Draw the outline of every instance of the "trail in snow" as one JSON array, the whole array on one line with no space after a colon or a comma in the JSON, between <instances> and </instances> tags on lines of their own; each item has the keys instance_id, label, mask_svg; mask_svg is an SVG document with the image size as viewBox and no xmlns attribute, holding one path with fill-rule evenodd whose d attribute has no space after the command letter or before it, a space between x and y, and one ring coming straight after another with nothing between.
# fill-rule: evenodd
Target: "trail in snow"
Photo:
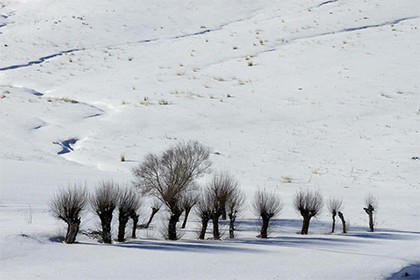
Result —
<instances>
[{"instance_id":1,"label":"trail in snow","mask_svg":"<svg viewBox=\"0 0 420 280\"><path fill-rule=\"evenodd\" d=\"M375 28L400 23L400 22L420 18L417 16L412 17L406 17L398 19L392 21L388 21L380 24L368 25L361 26L357 27L346 28L336 31L330 31L311 35L292 38L287 40L285 40L281 43L275 45L275 46L265 50L263 50L258 53L254 54L254 56L258 56L258 55L278 50L279 47L291 44L296 41L321 37L331 35L344 33L357 31L371 28ZM229 61L234 60L240 57L233 57L226 61L220 61L216 63L210 63L212 64L202 66L201 68L205 68Z\"/></svg>"},{"instance_id":2,"label":"trail in snow","mask_svg":"<svg viewBox=\"0 0 420 280\"><path fill-rule=\"evenodd\" d=\"M50 55L42 57L37 60L31 61L27 63L23 64L14 65L1 68L0 67L0 71L12 70L13 69L28 67L33 65L40 64L46 61L47 60L66 54L78 51L80 51L83 49L71 49L69 50L63 51Z\"/></svg>"},{"instance_id":3,"label":"trail in snow","mask_svg":"<svg viewBox=\"0 0 420 280\"><path fill-rule=\"evenodd\" d=\"M212 29L206 29L202 31L180 35L168 38L157 38L147 39L120 44L106 46L104 47L80 48L76 48L63 51L57 53L42 57L36 60L27 63L14 65L9 66L0 68L0 72L10 70L28 67L35 65L40 64L46 61L62 55L67 54L88 50L110 48L114 48L122 46L126 46L140 44L149 43L163 40L167 40L182 39L202 35L207 33L219 31L229 25L251 19L249 18L243 18L238 20L237 20L223 24L216 28ZM252 12L255 13L256 11Z\"/></svg>"},{"instance_id":4,"label":"trail in snow","mask_svg":"<svg viewBox=\"0 0 420 280\"><path fill-rule=\"evenodd\" d=\"M320 7L328 4L334 3L340 1L338 0L329 0L331 1L327 1L323 2L316 7Z\"/></svg>"}]
</instances>

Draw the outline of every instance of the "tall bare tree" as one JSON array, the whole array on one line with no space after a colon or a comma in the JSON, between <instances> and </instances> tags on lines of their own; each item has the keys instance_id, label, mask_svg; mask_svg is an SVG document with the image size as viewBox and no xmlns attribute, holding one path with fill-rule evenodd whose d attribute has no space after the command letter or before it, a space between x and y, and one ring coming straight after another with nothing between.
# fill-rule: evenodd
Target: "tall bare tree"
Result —
<instances>
[{"instance_id":1,"label":"tall bare tree","mask_svg":"<svg viewBox=\"0 0 420 280\"><path fill-rule=\"evenodd\" d=\"M132 234L135 238L135 232L136 224L138 221L138 215L137 213L140 207L140 197L137 191L132 188L126 188L121 191L119 196L118 205L119 214L118 219L119 219L118 236L118 242L124 242L125 238L125 229L130 217L133 219L133 225L134 235L132 231Z\"/></svg>"},{"instance_id":2,"label":"tall bare tree","mask_svg":"<svg viewBox=\"0 0 420 280\"><path fill-rule=\"evenodd\" d=\"M375 221L374 220L374 213L378 212L377 211L378 206L378 202L377 198L370 193L365 197L364 203L365 203L364 211L368 214L369 218L369 227L371 232L374 232Z\"/></svg>"},{"instance_id":3,"label":"tall bare tree","mask_svg":"<svg viewBox=\"0 0 420 280\"><path fill-rule=\"evenodd\" d=\"M322 194L318 191L308 191L310 190L305 191L299 190L301 191L297 192L294 198L294 206L296 210L300 213L303 218L303 223L302 227L301 234L308 234L309 227L311 218L315 217L321 213L324 204Z\"/></svg>"},{"instance_id":4,"label":"tall bare tree","mask_svg":"<svg viewBox=\"0 0 420 280\"><path fill-rule=\"evenodd\" d=\"M102 227L102 238L104 243L112 243L111 230L111 225L112 221L113 213L118 204L119 198L119 186L112 181L100 183L93 195L91 199L91 205L93 209L100 219Z\"/></svg>"},{"instance_id":5,"label":"tall bare tree","mask_svg":"<svg viewBox=\"0 0 420 280\"><path fill-rule=\"evenodd\" d=\"M342 210L342 199L336 198L330 198L327 202L327 206L330 213L331 213L333 222L332 223L332 231L330 232L334 233L335 229L335 223L337 214Z\"/></svg>"},{"instance_id":6,"label":"tall bare tree","mask_svg":"<svg viewBox=\"0 0 420 280\"><path fill-rule=\"evenodd\" d=\"M239 185L237 181L233 176L226 172L221 172L214 174L208 183L207 188L208 197L210 198L211 208L212 209L211 218L213 226L213 238L216 240L220 239L219 219L224 212L226 212L226 206L227 202L231 199L233 194L238 191Z\"/></svg>"},{"instance_id":7,"label":"tall bare tree","mask_svg":"<svg viewBox=\"0 0 420 280\"><path fill-rule=\"evenodd\" d=\"M81 213L86 207L88 199L88 194L85 188L81 188L76 185L74 187L68 186L67 188L59 190L53 197L50 203L50 209L53 215L57 218L62 220L67 223L67 231L65 239L65 243L71 244L75 242L77 234L78 233L81 221Z\"/></svg>"},{"instance_id":8,"label":"tall bare tree","mask_svg":"<svg viewBox=\"0 0 420 280\"><path fill-rule=\"evenodd\" d=\"M184 215L184 220L182 224L181 228L185 228L189 214L191 210L196 204L198 201L198 196L196 192L192 192L184 195L182 202L182 206L184 210L185 216Z\"/></svg>"},{"instance_id":9,"label":"tall bare tree","mask_svg":"<svg viewBox=\"0 0 420 280\"><path fill-rule=\"evenodd\" d=\"M176 225L183 211L182 202L184 195L195 188L194 180L208 171L211 165L209 159L210 149L196 141L188 141L179 143L163 152L161 155L148 154L138 168L133 168L133 173L136 179L135 183L141 190L144 194L152 195L159 199L168 209L170 214L167 237L170 240L177 240L177 232Z\"/></svg>"},{"instance_id":10,"label":"tall bare tree","mask_svg":"<svg viewBox=\"0 0 420 280\"><path fill-rule=\"evenodd\" d=\"M262 224L260 234L260 238L268 238L268 231L270 219L275 217L279 215L283 207L283 204L279 196L272 192L258 190L255 194L253 204L254 212L258 217L262 219Z\"/></svg>"}]
</instances>

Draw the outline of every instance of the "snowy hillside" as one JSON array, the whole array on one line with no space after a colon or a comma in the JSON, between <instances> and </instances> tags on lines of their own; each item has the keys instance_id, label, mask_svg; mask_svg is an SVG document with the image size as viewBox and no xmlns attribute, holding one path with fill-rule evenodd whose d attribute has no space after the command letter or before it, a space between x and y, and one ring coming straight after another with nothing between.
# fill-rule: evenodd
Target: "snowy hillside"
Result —
<instances>
[{"instance_id":1,"label":"snowy hillside","mask_svg":"<svg viewBox=\"0 0 420 280\"><path fill-rule=\"evenodd\" d=\"M396 1L386 0L357 1L351 0L250 1L246 0L179 1L41 0L1 0L0 5L0 188L0 279L402 279L419 279L420 253L420 149L419 141L420 93L420 3L415 0ZM166 212L160 211L152 229L138 231L140 238L110 245L105 245L80 233L77 238L78 244L69 245L57 241L65 226L49 213L48 203L55 191L70 184L85 184L92 190L99 181L111 179L129 185L133 179L131 169L139 165L147 153L158 153L175 144L192 138L212 148L213 170L227 170L238 179L246 196L247 208L241 215L238 239L196 240L198 218L193 215L181 240L172 242L162 239L159 228L166 220ZM318 189L325 197L342 197L350 227L348 234L330 234L331 219L326 207L319 218L311 222L309 236L300 236L301 216L293 209L292 198L299 189ZM285 205L268 240L259 239L256 218L250 209L255 191L262 188L279 193ZM369 232L363 200L369 192L379 199L377 232ZM87 211L81 230L98 230L100 220ZM145 201L141 221L148 218L150 208ZM206 177L199 180L204 186Z\"/></svg>"}]
</instances>

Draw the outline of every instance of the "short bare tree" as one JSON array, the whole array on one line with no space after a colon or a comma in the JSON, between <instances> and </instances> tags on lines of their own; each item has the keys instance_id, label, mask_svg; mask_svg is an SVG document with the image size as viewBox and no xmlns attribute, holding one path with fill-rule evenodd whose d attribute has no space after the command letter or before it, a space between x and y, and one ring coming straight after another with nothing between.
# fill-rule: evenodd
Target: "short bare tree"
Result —
<instances>
[{"instance_id":1,"label":"short bare tree","mask_svg":"<svg viewBox=\"0 0 420 280\"><path fill-rule=\"evenodd\" d=\"M226 209L229 220L229 238L233 239L235 236L236 225L236 221L238 214L239 213L243 210L243 206L245 201L245 195L238 187L232 194L230 198L227 202L226 205Z\"/></svg>"},{"instance_id":2,"label":"short bare tree","mask_svg":"<svg viewBox=\"0 0 420 280\"><path fill-rule=\"evenodd\" d=\"M331 213L333 222L332 223L332 231L330 232L334 233L335 229L335 225L336 219L337 214L342 210L342 199L333 197L335 198L330 198L327 202L327 206L330 213Z\"/></svg>"},{"instance_id":3,"label":"short bare tree","mask_svg":"<svg viewBox=\"0 0 420 280\"><path fill-rule=\"evenodd\" d=\"M151 207L151 209L152 211L148 221L146 224L143 224L139 227L144 228L149 228L150 225L154 217L158 212L160 210L162 206L162 202L159 200L155 199L152 204Z\"/></svg>"},{"instance_id":4,"label":"short bare tree","mask_svg":"<svg viewBox=\"0 0 420 280\"><path fill-rule=\"evenodd\" d=\"M279 196L273 192L269 192L260 190L257 190L254 197L253 206L254 212L258 217L262 219L261 231L259 237L264 238L268 238L268 232L270 219L271 219L279 215L283 207L283 204Z\"/></svg>"},{"instance_id":5,"label":"short bare tree","mask_svg":"<svg viewBox=\"0 0 420 280\"><path fill-rule=\"evenodd\" d=\"M200 233L198 239L205 239L205 235L207 230L208 223L211 219L212 210L211 199L207 193L203 193L198 200L195 210L196 215L200 218L201 222L201 228Z\"/></svg>"},{"instance_id":6,"label":"short bare tree","mask_svg":"<svg viewBox=\"0 0 420 280\"><path fill-rule=\"evenodd\" d=\"M182 224L181 228L185 228L189 214L191 210L196 204L198 201L198 196L196 192L190 192L192 193L187 193L183 198L182 202L182 206L184 210L184 220Z\"/></svg>"},{"instance_id":7,"label":"short bare tree","mask_svg":"<svg viewBox=\"0 0 420 280\"><path fill-rule=\"evenodd\" d=\"M321 213L324 204L322 194L318 191L311 191L307 190L307 191L300 190L300 191L296 193L293 201L295 209L300 213L303 218L303 223L301 233L302 235L308 234L309 227L311 218L315 217Z\"/></svg>"},{"instance_id":8,"label":"short bare tree","mask_svg":"<svg viewBox=\"0 0 420 280\"><path fill-rule=\"evenodd\" d=\"M196 187L194 180L208 171L211 165L209 159L210 149L196 141L190 141L188 142L182 142L168 149L158 156L153 154L148 154L143 162L139 167L133 169L133 173L136 179L135 183L141 190L143 194L153 195L161 201L168 209L170 214L167 237L170 240L177 240L177 232L176 225L183 211L182 202L185 195Z\"/></svg>"},{"instance_id":9,"label":"short bare tree","mask_svg":"<svg viewBox=\"0 0 420 280\"><path fill-rule=\"evenodd\" d=\"M347 233L347 227L346 222L344 216L342 212L338 211L338 215L342 222L342 233Z\"/></svg>"},{"instance_id":10,"label":"short bare tree","mask_svg":"<svg viewBox=\"0 0 420 280\"><path fill-rule=\"evenodd\" d=\"M52 213L55 217L64 221L67 225L67 231L65 239L65 243L71 244L75 242L77 234L78 233L81 221L81 213L86 207L88 199L88 194L85 188L79 187L76 185L73 187L69 186L66 188L59 190L53 197L50 202L49 206Z\"/></svg>"},{"instance_id":11,"label":"short bare tree","mask_svg":"<svg viewBox=\"0 0 420 280\"><path fill-rule=\"evenodd\" d=\"M118 218L119 220L118 235L118 242L124 242L125 238L125 229L130 217L133 219L133 229L132 236L136 237L135 231L137 224L139 215L137 213L140 207L140 197L137 191L132 188L124 188L120 192L118 203L118 210L119 214Z\"/></svg>"},{"instance_id":12,"label":"short bare tree","mask_svg":"<svg viewBox=\"0 0 420 280\"><path fill-rule=\"evenodd\" d=\"M378 206L378 202L377 198L370 193L365 197L364 203L365 203L364 211L368 214L369 218L369 227L371 232L374 232L375 221L374 220L374 214L376 214Z\"/></svg>"},{"instance_id":13,"label":"short bare tree","mask_svg":"<svg viewBox=\"0 0 420 280\"><path fill-rule=\"evenodd\" d=\"M111 232L111 225L112 221L113 213L118 204L119 198L119 188L117 184L112 181L106 182L101 182L95 191L91 199L91 204L92 208L99 217L101 222L102 228L102 239L104 243L112 243Z\"/></svg>"},{"instance_id":14,"label":"short bare tree","mask_svg":"<svg viewBox=\"0 0 420 280\"><path fill-rule=\"evenodd\" d=\"M226 172L222 172L218 173L215 173L210 180L207 185L207 189L206 189L210 202L212 212L211 214L211 218L213 226L213 238L216 240L220 240L219 220L223 213L226 212L226 206L227 202L231 199L233 194L238 191L239 185L237 181L233 176Z\"/></svg>"}]
</instances>

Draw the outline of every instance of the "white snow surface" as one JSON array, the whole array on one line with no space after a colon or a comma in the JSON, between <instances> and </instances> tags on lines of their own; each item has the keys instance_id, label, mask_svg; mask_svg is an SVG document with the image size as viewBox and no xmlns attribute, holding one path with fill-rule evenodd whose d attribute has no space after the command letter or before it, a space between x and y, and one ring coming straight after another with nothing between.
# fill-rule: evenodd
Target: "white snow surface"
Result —
<instances>
[{"instance_id":1,"label":"white snow surface","mask_svg":"<svg viewBox=\"0 0 420 280\"><path fill-rule=\"evenodd\" d=\"M1 0L0 5L0 142L1 189L0 198L0 279L420 279L420 189L419 156L420 3L416 0L325 1L313 0L152 1L70 0ZM110 180L129 185L133 179L131 169L139 164L147 153L160 153L178 141L197 140L212 148L213 170L227 170L238 179L247 198L236 239L196 240L199 219L192 215L181 240L172 242L161 238L160 229L167 215L161 210L150 230L138 230L139 239L105 245L83 234L78 235L77 244L70 245L59 242L65 227L50 214L48 204L53 194L61 187L78 183L93 189L100 180ZM301 217L292 207L293 196L300 189L319 189L325 197L342 197L345 205L343 212L351 226L347 234L330 232L331 218L326 208L318 219L312 221L307 237L300 235ZM254 191L264 189L279 193L285 205L268 240L259 239L256 219L251 210ZM363 201L369 192L380 200L376 232L369 232ZM82 231L99 229L99 219L87 210L82 221ZM141 220L147 220L150 209L145 199ZM120 154L125 154L126 162L120 162ZM203 186L209 176L199 179Z\"/></svg>"}]
</instances>

